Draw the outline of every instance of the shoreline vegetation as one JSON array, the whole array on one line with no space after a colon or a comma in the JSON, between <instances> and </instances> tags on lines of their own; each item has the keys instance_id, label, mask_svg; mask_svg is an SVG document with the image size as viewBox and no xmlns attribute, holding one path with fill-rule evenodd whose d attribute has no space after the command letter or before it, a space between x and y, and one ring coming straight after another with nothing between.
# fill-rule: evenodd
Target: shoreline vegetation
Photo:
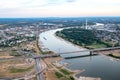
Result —
<instances>
[{"instance_id":1,"label":"shoreline vegetation","mask_svg":"<svg viewBox=\"0 0 120 80\"><path fill-rule=\"evenodd\" d=\"M112 47L112 43L103 41L96 37L94 33L90 30L83 29L79 28L71 28L69 29L64 29L60 31L58 31L54 34L57 34L55 35L62 38L72 43L82 47L85 48L90 49L101 48Z\"/></svg>"},{"instance_id":2,"label":"shoreline vegetation","mask_svg":"<svg viewBox=\"0 0 120 80\"><path fill-rule=\"evenodd\" d=\"M79 78L80 77L76 77L76 75L84 72L85 70L86 69L76 70L72 70L66 67L70 65L68 63L64 63L64 64L59 63L59 61L57 61L52 64L59 70L59 71L63 78L63 79L66 78L65 80L67 79L68 80L78 80ZM55 75L56 75L56 74L55 73ZM61 80L61 79L60 78L60 80Z\"/></svg>"},{"instance_id":3,"label":"shoreline vegetation","mask_svg":"<svg viewBox=\"0 0 120 80\"><path fill-rule=\"evenodd\" d=\"M36 43L37 47L39 50L40 51L39 54L44 54L42 55L49 54L53 54L53 52L51 51L43 51L40 45L41 43L40 44L39 39L40 38L36 37Z\"/></svg>"}]
</instances>

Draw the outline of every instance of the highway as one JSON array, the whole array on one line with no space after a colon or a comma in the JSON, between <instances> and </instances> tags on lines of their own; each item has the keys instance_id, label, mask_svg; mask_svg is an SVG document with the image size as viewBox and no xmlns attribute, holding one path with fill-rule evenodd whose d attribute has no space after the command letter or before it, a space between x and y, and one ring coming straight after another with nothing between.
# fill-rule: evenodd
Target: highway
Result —
<instances>
[{"instance_id":1,"label":"highway","mask_svg":"<svg viewBox=\"0 0 120 80\"><path fill-rule=\"evenodd\" d=\"M36 73L37 77L37 80L44 80L44 77L42 73L45 68L46 70L46 66L43 62L41 58L33 58L34 57L39 55L34 54L36 53L21 51L23 50L19 50L19 52L24 53L31 55L32 56L26 56L26 58L32 58L34 59L35 63L36 71L37 69L37 75ZM24 78L28 78L32 77L32 76L27 76ZM33 76L33 77L34 77L35 76Z\"/></svg>"},{"instance_id":2,"label":"highway","mask_svg":"<svg viewBox=\"0 0 120 80\"><path fill-rule=\"evenodd\" d=\"M43 76L42 72L46 67L47 66L42 66L46 64L42 63L42 59L40 58L33 58L35 62L35 66L37 71L37 80L44 80L44 76ZM36 53L28 52L28 55L29 53L32 57L39 56L35 54Z\"/></svg>"},{"instance_id":3,"label":"highway","mask_svg":"<svg viewBox=\"0 0 120 80\"><path fill-rule=\"evenodd\" d=\"M35 60L35 63L38 75L37 74L37 79L40 80L44 80L43 74L41 73L42 71L42 67L40 65L40 60L41 59L37 58L33 60Z\"/></svg>"}]
</instances>

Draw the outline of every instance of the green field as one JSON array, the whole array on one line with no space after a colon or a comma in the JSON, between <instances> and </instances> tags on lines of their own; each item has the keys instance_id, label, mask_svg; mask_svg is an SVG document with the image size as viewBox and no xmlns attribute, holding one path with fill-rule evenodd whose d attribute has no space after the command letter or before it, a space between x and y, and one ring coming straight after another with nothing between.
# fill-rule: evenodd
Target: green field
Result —
<instances>
[{"instance_id":1,"label":"green field","mask_svg":"<svg viewBox=\"0 0 120 80\"><path fill-rule=\"evenodd\" d=\"M73 73L65 69L60 69L60 71L66 75L69 75Z\"/></svg>"},{"instance_id":2,"label":"green field","mask_svg":"<svg viewBox=\"0 0 120 80\"><path fill-rule=\"evenodd\" d=\"M55 74L57 77L58 78L64 77L63 76L61 73L57 72L55 72Z\"/></svg>"},{"instance_id":3,"label":"green field","mask_svg":"<svg viewBox=\"0 0 120 80\"><path fill-rule=\"evenodd\" d=\"M108 47L106 45L102 44L93 44L85 47L88 48L93 49L98 48L103 48Z\"/></svg>"}]
</instances>

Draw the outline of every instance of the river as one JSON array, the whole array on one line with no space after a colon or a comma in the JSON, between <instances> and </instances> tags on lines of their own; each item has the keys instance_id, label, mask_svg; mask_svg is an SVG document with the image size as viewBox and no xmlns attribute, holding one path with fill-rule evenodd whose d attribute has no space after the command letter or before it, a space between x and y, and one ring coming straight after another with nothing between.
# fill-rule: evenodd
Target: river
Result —
<instances>
[{"instance_id":1,"label":"river","mask_svg":"<svg viewBox=\"0 0 120 80\"><path fill-rule=\"evenodd\" d=\"M85 69L85 71L83 73L79 74L76 75L76 77L82 76L91 77L98 77L102 79L103 80L120 80L120 62L115 60L111 60L108 58L104 56L100 55L97 56L77 58L69 59L64 59L61 63L65 62L66 63L67 63L71 64L66 68L68 68L72 70L80 70ZM60 29L54 29L56 30L51 30L41 33L39 36L40 41L42 42L44 46L50 50L55 52L56 53L65 52L76 51L85 49L83 48L82 48L69 42L55 36L55 32L59 30L62 30ZM89 52L84 52L80 53L77 53L62 55L62 57L71 56L76 55L89 54Z\"/></svg>"}]
</instances>

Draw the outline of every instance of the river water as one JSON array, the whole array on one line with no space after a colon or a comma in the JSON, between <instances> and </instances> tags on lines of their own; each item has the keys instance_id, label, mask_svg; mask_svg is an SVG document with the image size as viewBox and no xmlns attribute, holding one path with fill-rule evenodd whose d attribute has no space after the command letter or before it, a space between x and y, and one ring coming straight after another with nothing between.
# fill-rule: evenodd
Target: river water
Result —
<instances>
[{"instance_id":1,"label":"river water","mask_svg":"<svg viewBox=\"0 0 120 80\"><path fill-rule=\"evenodd\" d=\"M93 56L78 58L69 59L65 59L61 62L63 62L71 64L67 67L70 69L73 70L81 70L85 69L86 70L82 73L76 75L77 77L81 76L92 77L98 77L102 79L103 80L120 80L120 62L115 60L112 60L104 56L99 55L97 56ZM82 50L84 49L71 43L59 38L55 36L55 32L59 30L62 30L60 29L54 29L56 30L52 30L44 32L39 35L40 40L47 49L48 47L48 49L57 53L65 52L69 52L74 51ZM89 52L84 52L80 53L75 53L63 55L60 55L63 57L77 55L89 54Z\"/></svg>"}]
</instances>

